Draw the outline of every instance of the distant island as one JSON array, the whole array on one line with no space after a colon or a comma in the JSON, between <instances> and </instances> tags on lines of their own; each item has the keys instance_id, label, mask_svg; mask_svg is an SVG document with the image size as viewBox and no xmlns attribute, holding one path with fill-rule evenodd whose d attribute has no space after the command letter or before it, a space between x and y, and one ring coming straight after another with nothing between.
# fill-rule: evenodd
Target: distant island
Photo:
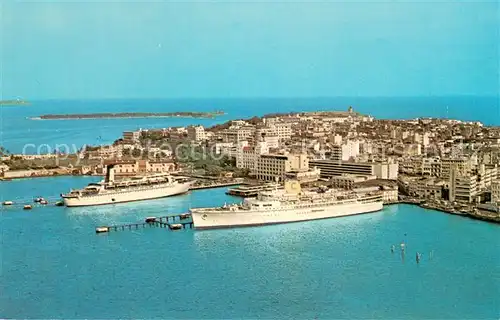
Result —
<instances>
[{"instance_id":1,"label":"distant island","mask_svg":"<svg viewBox=\"0 0 500 320\"><path fill-rule=\"evenodd\" d=\"M14 100L0 100L0 106L6 106L23 105L30 105L30 102L23 100L18 99Z\"/></svg>"},{"instance_id":2,"label":"distant island","mask_svg":"<svg viewBox=\"0 0 500 320\"><path fill-rule=\"evenodd\" d=\"M179 112L157 113L132 112L128 113L101 113L79 114L49 114L31 118L33 120L69 120L92 119L103 119L126 118L150 118L173 117L196 118L213 118L220 115L224 115L224 111L216 111L214 112Z\"/></svg>"}]
</instances>

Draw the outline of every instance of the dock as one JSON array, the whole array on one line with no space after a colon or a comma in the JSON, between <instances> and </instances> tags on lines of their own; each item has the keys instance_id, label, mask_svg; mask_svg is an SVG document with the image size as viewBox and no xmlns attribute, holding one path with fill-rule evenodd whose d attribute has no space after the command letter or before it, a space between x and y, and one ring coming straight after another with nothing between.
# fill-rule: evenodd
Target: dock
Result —
<instances>
[{"instance_id":1,"label":"dock","mask_svg":"<svg viewBox=\"0 0 500 320\"><path fill-rule=\"evenodd\" d=\"M239 187L229 189L226 193L226 194L234 196L245 197L243 198L250 197L256 197L260 192L265 191L271 191L277 189L283 189L283 186L273 183L266 183L268 184L252 185L242 185L241 183Z\"/></svg>"},{"instance_id":2,"label":"dock","mask_svg":"<svg viewBox=\"0 0 500 320\"><path fill-rule=\"evenodd\" d=\"M244 184L245 183L232 181L233 182L228 182L216 183L218 182L212 183L199 185L190 187L190 190L195 190L206 189L224 187L235 186Z\"/></svg>"},{"instance_id":3,"label":"dock","mask_svg":"<svg viewBox=\"0 0 500 320\"><path fill-rule=\"evenodd\" d=\"M142 222L122 224L117 225L103 226L96 227L95 230L96 233L107 233L113 231L138 230L139 228L154 227L164 228L170 230L191 229L195 228L193 222L189 213L185 213L181 214L158 217L148 217Z\"/></svg>"}]
</instances>

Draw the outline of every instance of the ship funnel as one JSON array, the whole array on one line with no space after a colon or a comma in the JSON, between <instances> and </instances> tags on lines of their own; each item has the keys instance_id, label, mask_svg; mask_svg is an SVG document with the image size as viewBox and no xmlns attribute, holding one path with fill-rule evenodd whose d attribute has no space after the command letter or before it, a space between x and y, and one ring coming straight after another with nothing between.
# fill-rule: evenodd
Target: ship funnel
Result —
<instances>
[{"instance_id":1,"label":"ship funnel","mask_svg":"<svg viewBox=\"0 0 500 320\"><path fill-rule=\"evenodd\" d=\"M285 184L285 191L288 193L293 194L297 194L301 192L301 187L299 182L294 180L290 181L286 181Z\"/></svg>"},{"instance_id":2,"label":"ship funnel","mask_svg":"<svg viewBox=\"0 0 500 320\"><path fill-rule=\"evenodd\" d=\"M105 182L107 183L114 182L114 165L107 165L106 169L106 175Z\"/></svg>"}]
</instances>

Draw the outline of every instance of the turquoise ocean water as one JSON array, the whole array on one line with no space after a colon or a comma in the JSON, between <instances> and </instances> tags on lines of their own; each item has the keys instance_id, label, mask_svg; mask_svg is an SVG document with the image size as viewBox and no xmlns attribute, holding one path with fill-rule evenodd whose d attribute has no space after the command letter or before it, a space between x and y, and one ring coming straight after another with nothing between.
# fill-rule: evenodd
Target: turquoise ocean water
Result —
<instances>
[{"instance_id":1,"label":"turquoise ocean water","mask_svg":"<svg viewBox=\"0 0 500 320\"><path fill-rule=\"evenodd\" d=\"M483 319L500 317L500 226L405 205L386 207L383 212L336 219L264 227L206 231L184 230L177 232L151 228L96 235L95 226L141 221L148 216L185 212L191 207L220 205L241 200L224 194L225 189L210 189L159 200L88 208L72 208L48 207L25 211L19 207L1 208L0 318L13 318L298 318L302 319L325 318L426 318ZM352 104L358 111L385 118L408 118L422 116L437 116L481 121L490 125L500 125L497 98L373 99L340 99L266 100L92 101L52 101L36 102L30 107L1 107L1 144L15 152L20 152L24 144L94 144L112 141L125 130L197 123L208 125L230 119L275 112L323 109L343 109ZM136 119L65 121L33 121L26 118L46 113L136 111L211 111L223 109L228 114L218 119ZM86 177L57 177L0 182L0 200L31 201L33 196L55 197L61 193L99 179ZM404 260L399 251L391 254L390 245L407 242L407 253ZM417 265L414 258L417 251L423 253L423 260Z\"/></svg>"}]
</instances>

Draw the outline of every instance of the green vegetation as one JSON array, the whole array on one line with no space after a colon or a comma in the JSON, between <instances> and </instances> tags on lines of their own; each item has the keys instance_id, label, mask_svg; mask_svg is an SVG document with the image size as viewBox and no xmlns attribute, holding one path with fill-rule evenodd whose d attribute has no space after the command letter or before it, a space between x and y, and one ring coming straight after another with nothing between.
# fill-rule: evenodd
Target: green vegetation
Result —
<instances>
[{"instance_id":1,"label":"green vegetation","mask_svg":"<svg viewBox=\"0 0 500 320\"><path fill-rule=\"evenodd\" d=\"M0 100L0 106L8 106L25 105L29 105L31 104L27 101L18 99L16 100Z\"/></svg>"},{"instance_id":2,"label":"green vegetation","mask_svg":"<svg viewBox=\"0 0 500 320\"><path fill-rule=\"evenodd\" d=\"M8 150L5 148L1 146L0 147L0 157L6 156L10 155L10 154L9 150Z\"/></svg>"},{"instance_id":3,"label":"green vegetation","mask_svg":"<svg viewBox=\"0 0 500 320\"><path fill-rule=\"evenodd\" d=\"M219 111L215 112L186 112L181 112L156 113L148 112L138 112L116 113L102 113L80 114L51 114L43 115L39 116L40 119L49 120L74 119L74 120L83 119L100 119L107 118L105 119L120 118L134 118L167 117L176 117L209 118L213 118L224 113Z\"/></svg>"}]
</instances>

